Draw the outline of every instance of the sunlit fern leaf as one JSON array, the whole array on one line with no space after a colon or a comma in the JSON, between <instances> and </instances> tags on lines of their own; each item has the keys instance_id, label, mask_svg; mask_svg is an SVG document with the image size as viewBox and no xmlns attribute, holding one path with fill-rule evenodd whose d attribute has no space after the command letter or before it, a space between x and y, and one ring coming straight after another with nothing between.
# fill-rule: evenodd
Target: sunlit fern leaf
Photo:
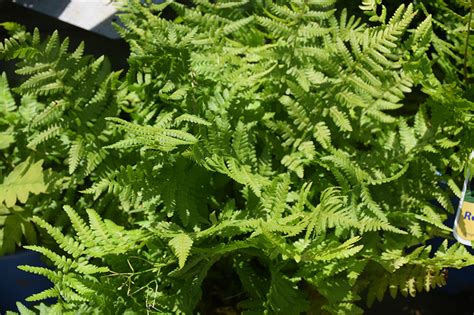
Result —
<instances>
[{"instance_id":1,"label":"sunlit fern leaf","mask_svg":"<svg viewBox=\"0 0 474 315\"><path fill-rule=\"evenodd\" d=\"M4 72L0 77L0 112L5 113L14 111L17 108L16 103L10 91L9 86L6 75Z\"/></svg>"},{"instance_id":2,"label":"sunlit fern leaf","mask_svg":"<svg viewBox=\"0 0 474 315\"><path fill-rule=\"evenodd\" d=\"M55 137L59 136L62 132L64 130L62 126L58 124L54 124L39 133L34 135L30 140L28 144L28 147L34 150L38 145L43 143Z\"/></svg>"},{"instance_id":3,"label":"sunlit fern leaf","mask_svg":"<svg viewBox=\"0 0 474 315\"><path fill-rule=\"evenodd\" d=\"M169 241L169 245L172 247L178 259L179 268L183 268L188 257L193 243L193 240L186 234L182 233L174 237Z\"/></svg>"},{"instance_id":4,"label":"sunlit fern leaf","mask_svg":"<svg viewBox=\"0 0 474 315\"><path fill-rule=\"evenodd\" d=\"M30 193L37 194L46 192L46 185L44 181L43 169L42 167L43 161L41 160L33 163L29 158L16 166L13 171L8 174L0 186L0 204L4 202L7 207L13 207L17 201L24 203L27 201Z\"/></svg>"}]
</instances>

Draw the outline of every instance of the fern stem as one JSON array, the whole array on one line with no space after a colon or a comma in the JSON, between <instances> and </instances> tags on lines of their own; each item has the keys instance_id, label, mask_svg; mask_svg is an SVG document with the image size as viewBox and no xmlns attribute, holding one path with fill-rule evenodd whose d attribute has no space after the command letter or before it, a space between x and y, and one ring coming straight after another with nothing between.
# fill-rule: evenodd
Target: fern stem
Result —
<instances>
[{"instance_id":1,"label":"fern stem","mask_svg":"<svg viewBox=\"0 0 474 315\"><path fill-rule=\"evenodd\" d=\"M474 6L474 0L471 0L471 4L470 9L468 20L467 31L465 44L464 55L464 78L466 87L470 86L469 85L468 71L467 66L468 68L467 61L469 49L469 39L471 28L472 14Z\"/></svg>"}]
</instances>

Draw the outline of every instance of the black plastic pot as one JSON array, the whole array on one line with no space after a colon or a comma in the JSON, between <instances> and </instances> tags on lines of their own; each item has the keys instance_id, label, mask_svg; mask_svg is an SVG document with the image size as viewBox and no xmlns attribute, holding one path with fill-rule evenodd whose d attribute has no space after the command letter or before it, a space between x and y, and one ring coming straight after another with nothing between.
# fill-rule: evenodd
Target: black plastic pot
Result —
<instances>
[{"instance_id":1,"label":"black plastic pot","mask_svg":"<svg viewBox=\"0 0 474 315\"><path fill-rule=\"evenodd\" d=\"M1 278L0 283L0 314L4 313L8 310L17 311L16 304L17 301L22 303L26 306L31 306L32 304L25 301L26 298L31 295L52 287L52 283L45 277L22 271L17 268L20 265L26 265L47 267L45 263L41 260L41 254L27 250L19 250L17 253L0 257L0 274Z\"/></svg>"},{"instance_id":2,"label":"black plastic pot","mask_svg":"<svg viewBox=\"0 0 474 315\"><path fill-rule=\"evenodd\" d=\"M459 294L465 291L472 291L474 287L474 266L470 266L461 269L447 268L447 279L446 286L437 289L438 291L450 294ZM432 245L433 250L438 248L445 239L441 238L436 238L428 242L429 245ZM444 223L446 226L453 227L455 218L455 214L449 216L447 220ZM457 197L451 198L451 203L456 210L460 201ZM465 247L470 253L474 255L474 248L467 246ZM448 246L451 246L458 241L453 239L448 241Z\"/></svg>"}]
</instances>

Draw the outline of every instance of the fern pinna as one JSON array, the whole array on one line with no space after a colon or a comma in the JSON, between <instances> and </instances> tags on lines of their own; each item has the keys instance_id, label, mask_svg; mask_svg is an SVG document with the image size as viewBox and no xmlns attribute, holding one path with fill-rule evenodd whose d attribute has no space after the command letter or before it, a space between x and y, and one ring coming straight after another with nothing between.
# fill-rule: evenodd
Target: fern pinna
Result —
<instances>
[{"instance_id":1,"label":"fern pinna","mask_svg":"<svg viewBox=\"0 0 474 315\"><path fill-rule=\"evenodd\" d=\"M121 105L129 116L108 118L111 127L124 135L122 139L107 146L108 154L117 154L119 167L107 170L83 192L98 200L113 198L130 220L126 230L103 222L90 209L90 232L71 209L67 211L77 232L74 239L65 237L56 229L37 219L67 254L64 258L39 247L31 247L50 258L66 281L61 282L52 271L29 269L50 276L56 287L43 295L58 297L57 309L110 311L109 301L114 301L114 311L170 313L204 312L208 284L214 273L233 273L238 286L235 307L244 314L361 313L362 296L369 304L387 293L409 295L444 285L443 268L473 265L474 259L462 246L445 243L435 249L425 243L436 236L449 238L450 228L443 223L452 210L450 196L459 193L458 183L472 142L472 92L468 78L452 69L462 61L458 40L437 31L460 24L455 14L444 28L424 3L385 7L379 1L363 0L359 10L343 9L336 0L308 1L220 1L194 0L192 7L173 1L156 4L131 0L125 3L121 33L131 47L130 68L119 91L125 96ZM162 18L164 11L178 16L172 21ZM96 273L84 274L80 268L90 265ZM67 244L73 244L80 251L70 252ZM224 295L229 284L221 284ZM468 14L461 6L458 14ZM118 238L109 237L120 230ZM448 182L446 190L439 182Z\"/></svg>"}]
</instances>

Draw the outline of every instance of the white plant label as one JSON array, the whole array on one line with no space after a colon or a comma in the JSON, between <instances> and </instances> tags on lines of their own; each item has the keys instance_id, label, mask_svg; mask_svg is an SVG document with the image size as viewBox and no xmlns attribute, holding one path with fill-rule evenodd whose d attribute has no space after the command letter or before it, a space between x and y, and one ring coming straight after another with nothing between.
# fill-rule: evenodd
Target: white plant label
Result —
<instances>
[{"instance_id":1,"label":"white plant label","mask_svg":"<svg viewBox=\"0 0 474 315\"><path fill-rule=\"evenodd\" d=\"M470 167L468 167L466 177L463 186L462 194L459 203L454 224L453 230L453 234L456 239L461 243L465 245L472 246L472 241L474 241L474 191L471 186L470 179L471 174ZM469 163L474 159L474 151L470 154Z\"/></svg>"}]
</instances>

